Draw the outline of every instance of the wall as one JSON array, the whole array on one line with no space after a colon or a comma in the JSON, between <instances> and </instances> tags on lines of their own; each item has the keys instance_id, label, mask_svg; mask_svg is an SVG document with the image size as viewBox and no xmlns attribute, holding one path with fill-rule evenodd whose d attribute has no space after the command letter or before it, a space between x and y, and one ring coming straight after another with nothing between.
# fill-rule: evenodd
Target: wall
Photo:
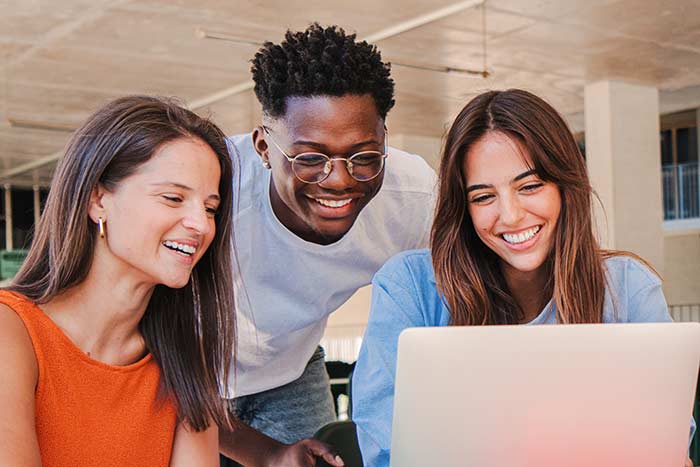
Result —
<instances>
[{"instance_id":1,"label":"wall","mask_svg":"<svg viewBox=\"0 0 700 467\"><path fill-rule=\"evenodd\" d=\"M667 301L670 305L693 304L700 304L700 230L693 233L689 232L682 234L666 234L664 239L665 267L663 275L664 283L664 291Z\"/></svg>"}]
</instances>

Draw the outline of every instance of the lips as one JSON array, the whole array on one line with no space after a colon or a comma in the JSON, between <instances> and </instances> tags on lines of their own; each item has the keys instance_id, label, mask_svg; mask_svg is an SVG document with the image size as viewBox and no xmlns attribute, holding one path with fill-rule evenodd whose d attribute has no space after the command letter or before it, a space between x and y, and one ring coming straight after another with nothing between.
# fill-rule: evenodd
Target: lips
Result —
<instances>
[{"instance_id":1,"label":"lips","mask_svg":"<svg viewBox=\"0 0 700 467\"><path fill-rule=\"evenodd\" d=\"M527 250L533 246L538 240L540 236L539 235L542 231L544 225L537 225L523 230L512 232L502 233L498 235L503 241L509 250L514 251L522 251Z\"/></svg>"},{"instance_id":2,"label":"lips","mask_svg":"<svg viewBox=\"0 0 700 467\"><path fill-rule=\"evenodd\" d=\"M178 242L168 240L164 242L163 241L163 245L171 250L179 252L186 255L190 256L195 253L197 249L196 246Z\"/></svg>"},{"instance_id":3,"label":"lips","mask_svg":"<svg viewBox=\"0 0 700 467\"><path fill-rule=\"evenodd\" d=\"M345 206L352 202L352 198L338 200L334 200L318 198L313 198L315 201L324 206L332 208L340 208Z\"/></svg>"},{"instance_id":4,"label":"lips","mask_svg":"<svg viewBox=\"0 0 700 467\"><path fill-rule=\"evenodd\" d=\"M184 239L172 240L166 240L161 243L163 247L172 253L179 263L191 267L195 260L195 256L199 249L200 245L198 241L182 238Z\"/></svg>"},{"instance_id":5,"label":"lips","mask_svg":"<svg viewBox=\"0 0 700 467\"><path fill-rule=\"evenodd\" d=\"M342 198L338 197L322 197L306 196L312 201L310 204L315 212L322 217L327 218L335 219L347 217L353 215L357 209L357 202L363 196L347 196Z\"/></svg>"},{"instance_id":6,"label":"lips","mask_svg":"<svg viewBox=\"0 0 700 467\"><path fill-rule=\"evenodd\" d=\"M538 225L520 232L518 233L503 233L501 236L504 240L510 244L519 244L531 239L540 231L541 227Z\"/></svg>"}]
</instances>

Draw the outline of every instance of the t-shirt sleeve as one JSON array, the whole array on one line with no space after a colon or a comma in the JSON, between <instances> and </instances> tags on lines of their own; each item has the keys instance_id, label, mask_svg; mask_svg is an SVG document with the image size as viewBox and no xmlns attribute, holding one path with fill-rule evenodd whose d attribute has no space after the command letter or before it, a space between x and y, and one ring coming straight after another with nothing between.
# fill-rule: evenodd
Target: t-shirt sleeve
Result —
<instances>
[{"instance_id":1,"label":"t-shirt sleeve","mask_svg":"<svg viewBox=\"0 0 700 467\"><path fill-rule=\"evenodd\" d=\"M359 444L365 466L384 467L389 466L398 339L400 332L407 328L419 326L425 326L416 292L409 289L412 283L408 273L397 276L390 273L386 266L372 280L373 284L370 316L357 363L353 375L352 401L353 407L353 419L356 424ZM396 266L403 267L402 263L392 263Z\"/></svg>"},{"instance_id":2,"label":"t-shirt sleeve","mask_svg":"<svg viewBox=\"0 0 700 467\"><path fill-rule=\"evenodd\" d=\"M629 298L628 307L629 312L628 317L628 322L668 322L672 321L668 310L668 306L660 282L656 282L645 286L639 290Z\"/></svg>"},{"instance_id":3,"label":"t-shirt sleeve","mask_svg":"<svg viewBox=\"0 0 700 467\"><path fill-rule=\"evenodd\" d=\"M619 304L626 303L624 309L627 316L621 321L642 323L661 322L668 322L672 321L668 310L668 306L663 293L661 280L654 272L634 258L619 256L608 262L615 270L612 287L617 290L615 301Z\"/></svg>"}]
</instances>

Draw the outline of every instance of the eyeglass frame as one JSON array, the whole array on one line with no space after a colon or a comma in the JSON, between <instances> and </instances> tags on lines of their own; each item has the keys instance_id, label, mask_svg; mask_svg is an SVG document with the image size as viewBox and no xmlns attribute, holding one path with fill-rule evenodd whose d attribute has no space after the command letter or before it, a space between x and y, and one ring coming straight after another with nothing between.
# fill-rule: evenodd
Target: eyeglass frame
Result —
<instances>
[{"instance_id":1,"label":"eyeglass frame","mask_svg":"<svg viewBox=\"0 0 700 467\"><path fill-rule=\"evenodd\" d=\"M262 124L262 128L274 145L287 160L291 166L292 172L297 179L303 183L310 184L319 184L328 178L333 170L333 161L338 160L344 161L347 172L354 180L361 183L368 182L375 179L384 171L388 154L388 129L384 126L384 152L368 150L369 151L361 151L354 153L347 157L331 157L324 153L312 151L307 151L291 156L284 151L271 135L270 128ZM298 157L309 154L313 154L323 156L328 160L323 165L330 163L331 169L326 173L324 177L317 181L311 182L304 180L298 176L294 168L294 162ZM370 178L362 180L357 179L352 172L352 166L348 165L353 157L359 154L367 153L368 152L378 153L381 158L381 167L377 174Z\"/></svg>"}]
</instances>

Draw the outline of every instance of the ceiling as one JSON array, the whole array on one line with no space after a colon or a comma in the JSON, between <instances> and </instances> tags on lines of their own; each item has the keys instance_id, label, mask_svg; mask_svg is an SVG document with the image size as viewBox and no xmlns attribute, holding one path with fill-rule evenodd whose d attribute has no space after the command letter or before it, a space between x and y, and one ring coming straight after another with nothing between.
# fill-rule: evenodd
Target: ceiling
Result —
<instances>
[{"instance_id":1,"label":"ceiling","mask_svg":"<svg viewBox=\"0 0 700 467\"><path fill-rule=\"evenodd\" d=\"M103 102L128 93L148 93L178 97L200 113L211 114L227 133L248 131L259 119L259 108L250 88L249 61L258 47L248 42L279 41L287 28L303 29L311 22L340 25L377 44L385 60L393 63L392 74L397 84L396 106L389 115L388 125L392 133L440 137L449 121L471 96L486 89L522 87L545 97L567 117L574 130L582 130L583 90L585 83L603 78L655 85L661 90L661 109L671 111L700 106L700 0L487 0L485 12L488 79L426 69L445 67L481 70L484 63L482 1L443 0L307 0L302 3L275 0L0 0L0 183L48 185L56 158L75 127ZM237 42L202 38L202 31L228 34L241 40Z\"/></svg>"}]
</instances>

